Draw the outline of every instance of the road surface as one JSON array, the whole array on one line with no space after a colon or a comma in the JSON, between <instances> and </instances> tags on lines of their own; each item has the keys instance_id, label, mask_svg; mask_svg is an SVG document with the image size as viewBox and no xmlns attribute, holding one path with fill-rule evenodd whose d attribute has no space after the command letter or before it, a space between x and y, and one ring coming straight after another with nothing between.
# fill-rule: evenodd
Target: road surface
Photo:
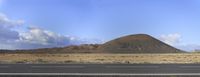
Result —
<instances>
[{"instance_id":1,"label":"road surface","mask_svg":"<svg viewBox=\"0 0 200 77\"><path fill-rule=\"evenodd\" d=\"M44 74L52 75L55 74L61 74L66 75L70 74L71 75L75 74L80 75L96 75L98 74L113 75L111 74L120 75L160 75L164 74L169 75L175 75L179 74L182 75L186 74L190 75L200 75L200 64L0 64L0 75L5 75L7 74L12 75L25 74L23 75L39 74L43 75Z\"/></svg>"}]
</instances>

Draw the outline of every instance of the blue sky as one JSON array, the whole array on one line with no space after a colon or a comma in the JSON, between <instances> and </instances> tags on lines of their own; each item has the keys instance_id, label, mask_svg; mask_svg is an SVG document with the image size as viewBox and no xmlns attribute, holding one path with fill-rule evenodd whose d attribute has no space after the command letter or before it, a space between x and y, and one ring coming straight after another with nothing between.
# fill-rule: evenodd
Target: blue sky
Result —
<instances>
[{"instance_id":1,"label":"blue sky","mask_svg":"<svg viewBox=\"0 0 200 77\"><path fill-rule=\"evenodd\" d=\"M16 37L14 40L16 43L16 45L11 45L7 42L5 42L5 33L3 36L3 31L1 31L0 36L5 43L2 44L0 48L5 49L31 48L48 47L57 46L57 39L61 37L63 38L58 42L67 42L58 46L63 46L71 44L75 44L84 43L100 43L103 41L107 41L119 37L126 35L142 33L148 34L153 36L169 44L182 49L187 50L200 49L200 30L200 1L198 0L0 0L0 12L3 16L0 18L6 18L13 22L18 23L20 22L20 26L6 27L7 37L9 34L9 32L16 32ZM8 25L0 22L0 26L2 25L6 26ZM46 43L39 44L44 41ZM38 37L38 40L33 39ZM70 42L75 39L76 41ZM39 36L45 36L42 38ZM43 38L45 40L39 40ZM8 22L4 20L3 22ZM55 34L53 35L49 33Z\"/></svg>"}]
</instances>

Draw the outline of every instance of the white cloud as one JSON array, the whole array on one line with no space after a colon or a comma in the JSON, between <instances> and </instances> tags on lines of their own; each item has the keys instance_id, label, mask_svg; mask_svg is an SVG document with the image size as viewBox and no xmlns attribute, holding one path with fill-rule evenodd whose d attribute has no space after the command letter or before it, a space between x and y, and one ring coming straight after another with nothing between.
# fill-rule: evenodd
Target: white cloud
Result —
<instances>
[{"instance_id":1,"label":"white cloud","mask_svg":"<svg viewBox=\"0 0 200 77\"><path fill-rule=\"evenodd\" d=\"M0 14L0 26L4 28L10 28L23 25L24 24L24 20L11 20L5 15L1 13Z\"/></svg>"},{"instance_id":2,"label":"white cloud","mask_svg":"<svg viewBox=\"0 0 200 77\"><path fill-rule=\"evenodd\" d=\"M36 48L51 47L61 47L69 45L76 45L89 43L93 42L94 44L94 40L82 39L77 37L69 36L65 36L46 30L36 27L29 27L27 32L20 33L20 38L17 42L22 44L17 46L20 48L21 48L25 49L24 48L28 49L32 48ZM97 42L95 40L95 43L99 43L101 41Z\"/></svg>"},{"instance_id":3,"label":"white cloud","mask_svg":"<svg viewBox=\"0 0 200 77\"><path fill-rule=\"evenodd\" d=\"M174 46L180 43L181 37L181 35L177 33L173 33L175 34L162 35L161 35L159 39L164 42L170 45L173 45Z\"/></svg>"},{"instance_id":4,"label":"white cloud","mask_svg":"<svg viewBox=\"0 0 200 77\"><path fill-rule=\"evenodd\" d=\"M21 22L23 20L11 20L5 15L1 13L0 14L0 40L1 44L0 42L0 48L3 49L8 48L12 48L12 46L13 48L12 43L18 39L19 39L19 33L18 32L13 30L13 28L14 28L16 27L24 24Z\"/></svg>"},{"instance_id":5,"label":"white cloud","mask_svg":"<svg viewBox=\"0 0 200 77\"><path fill-rule=\"evenodd\" d=\"M59 45L57 46L63 45L72 44L76 42L77 41L79 41L74 38L76 37L63 36L50 31L41 29L42 28L33 27L29 27L28 32L20 33L20 41L22 41L33 44L49 45Z\"/></svg>"},{"instance_id":6,"label":"white cloud","mask_svg":"<svg viewBox=\"0 0 200 77\"><path fill-rule=\"evenodd\" d=\"M60 47L74 44L78 45L79 44L92 43L96 43L100 42L100 41L88 39L84 39L76 37L68 36L61 35L53 32L51 31L46 30L36 27L28 27L26 31L15 31L14 28L17 27L23 27L24 23L24 21L22 20L12 20L10 19L5 15L1 13L0 14L0 49L31 49L38 48L55 47Z\"/></svg>"},{"instance_id":7,"label":"white cloud","mask_svg":"<svg viewBox=\"0 0 200 77\"><path fill-rule=\"evenodd\" d=\"M18 37L18 32L13 30L12 29L17 26L22 25L21 21L20 24L18 21L20 20L12 20L8 19L5 15L0 13L0 41L2 41L13 40L18 39L19 35Z\"/></svg>"}]
</instances>

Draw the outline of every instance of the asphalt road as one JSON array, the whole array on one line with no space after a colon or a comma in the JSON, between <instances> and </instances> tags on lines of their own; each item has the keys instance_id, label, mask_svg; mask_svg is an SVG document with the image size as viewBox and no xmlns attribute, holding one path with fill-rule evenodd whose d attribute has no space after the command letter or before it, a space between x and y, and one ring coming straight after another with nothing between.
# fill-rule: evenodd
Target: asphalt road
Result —
<instances>
[{"instance_id":1,"label":"asphalt road","mask_svg":"<svg viewBox=\"0 0 200 77\"><path fill-rule=\"evenodd\" d=\"M200 73L200 64L0 64L0 73L116 73L133 74L139 74L143 73L147 74L160 73L166 73L164 74L171 73Z\"/></svg>"}]
</instances>

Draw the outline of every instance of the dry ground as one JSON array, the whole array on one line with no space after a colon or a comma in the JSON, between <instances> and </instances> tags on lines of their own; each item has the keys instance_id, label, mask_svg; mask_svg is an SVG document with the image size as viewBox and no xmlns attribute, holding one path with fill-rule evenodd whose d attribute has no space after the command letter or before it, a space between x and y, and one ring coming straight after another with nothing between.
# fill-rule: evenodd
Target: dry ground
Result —
<instances>
[{"instance_id":1,"label":"dry ground","mask_svg":"<svg viewBox=\"0 0 200 77\"><path fill-rule=\"evenodd\" d=\"M170 53L168 54L0 54L0 63L120 63L128 63L126 64L135 63L200 63L200 53Z\"/></svg>"}]
</instances>

